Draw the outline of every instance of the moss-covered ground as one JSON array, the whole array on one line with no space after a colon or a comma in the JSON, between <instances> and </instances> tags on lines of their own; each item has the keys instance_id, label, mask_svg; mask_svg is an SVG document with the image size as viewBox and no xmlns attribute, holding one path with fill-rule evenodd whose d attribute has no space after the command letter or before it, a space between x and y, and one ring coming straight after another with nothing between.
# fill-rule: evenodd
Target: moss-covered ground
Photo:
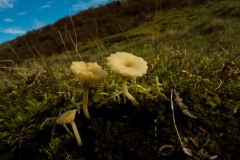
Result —
<instances>
[{"instance_id":1,"label":"moss-covered ground","mask_svg":"<svg viewBox=\"0 0 240 160\"><path fill-rule=\"evenodd\" d=\"M1 74L0 115L0 160L25 159L51 159L58 160L67 159L71 160L80 159L90 160L95 159L107 160L138 159L146 160L165 159L239 159L240 149L240 71L239 12L240 3L236 1L225 1L217 2L211 1L205 4L158 12L152 21L144 24L138 28L102 39L97 42L88 44L82 48L81 56L85 62L92 62L97 61L99 65L109 72L109 77L102 82L91 87L89 93L89 110L92 120L86 119L82 111L82 90L81 85L69 68L73 60L80 61L79 55L74 55L71 51L67 54L45 57L40 54L35 59L27 60L22 64L11 63ZM139 105L135 106L123 95L120 76L115 74L107 67L105 58L117 51L126 51L143 58L148 64L147 74L137 79L128 77L128 90L138 101ZM70 125L67 125L70 133L61 125L56 125L56 119L59 114L72 109L78 109L75 121L83 142L83 146L78 146Z\"/></svg>"}]
</instances>

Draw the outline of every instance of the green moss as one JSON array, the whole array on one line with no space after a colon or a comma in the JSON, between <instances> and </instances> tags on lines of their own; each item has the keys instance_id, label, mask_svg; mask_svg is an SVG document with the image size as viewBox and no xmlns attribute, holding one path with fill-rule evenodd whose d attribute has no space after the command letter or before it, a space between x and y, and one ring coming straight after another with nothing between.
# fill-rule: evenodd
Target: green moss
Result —
<instances>
[{"instance_id":1,"label":"green moss","mask_svg":"<svg viewBox=\"0 0 240 160\"><path fill-rule=\"evenodd\" d=\"M50 63L52 59L48 57L36 60L39 66L43 66L39 73L29 68L21 71L17 66L12 74L3 73L5 81L0 95L0 157L4 159L22 159L30 154L35 156L31 159L108 159L186 159L187 155L183 153L173 122L171 103L173 101L176 123L184 145L195 153L203 152L208 156L218 155L219 159L237 159L239 155L240 137L240 102L239 55L237 42L230 40L236 36L222 21L212 24L207 23L211 17L208 13L215 13L223 20L219 8L227 2L211 3L207 5L210 9L206 13L206 5L194 6L169 11L162 11L154 21L147 23L139 28L103 39L98 41L99 47L94 43L90 43L82 48L84 60L97 60L96 55L101 55L102 59L97 61L104 69L108 70L104 56L119 50L130 52L145 59L149 66L147 74L140 78L134 79L129 78L128 85L129 92L138 100L140 106L133 106L129 100L123 95L121 84L121 78L110 71L108 78L101 83L90 88L89 97L89 111L93 119L87 120L82 113L82 87L69 69L71 63L70 59L64 59L64 63ZM61 112L75 108L79 109L75 121L84 145L79 147L69 125L69 133L62 125L56 125L56 118ZM179 97L186 106L189 112L197 117L196 119L185 115L174 99L170 97L172 89L180 93ZM225 62L233 62L232 68L226 76L222 78ZM177 29L176 36L170 37L170 29ZM211 26L214 30L220 26L220 30L205 33ZM224 30L226 34L219 40L219 33ZM188 28L186 32L180 32L185 24ZM199 154L194 158L199 159L207 158ZM203 20L198 14L210 16ZM232 15L226 22L232 21ZM78 59L78 55L72 56ZM217 35L217 40L213 38Z\"/></svg>"}]
</instances>

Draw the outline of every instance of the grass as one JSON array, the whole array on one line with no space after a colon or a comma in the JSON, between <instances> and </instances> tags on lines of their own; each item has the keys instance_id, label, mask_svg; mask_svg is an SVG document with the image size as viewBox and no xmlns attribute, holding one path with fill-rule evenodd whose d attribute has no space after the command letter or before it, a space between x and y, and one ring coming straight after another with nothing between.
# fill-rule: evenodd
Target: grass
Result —
<instances>
[{"instance_id":1,"label":"grass","mask_svg":"<svg viewBox=\"0 0 240 160\"><path fill-rule=\"evenodd\" d=\"M34 59L25 60L21 65L8 60L9 66L2 66L5 70L1 72L0 121L0 155L1 159L23 159L27 155L34 159L149 159L208 159L212 158L227 159L238 159L240 142L240 112L239 89L240 85L239 72L240 63L239 46L238 1L224 2L210 2L202 5L162 11L151 21L144 24L137 28L104 38L83 46L79 45L78 49L84 61L98 62L109 74L108 78L102 82L90 88L89 95L89 111L93 119L87 120L80 109L82 105L82 90L81 85L69 69L71 62L70 57L78 62L81 57L74 51L69 51L69 55L64 53L45 58L41 53ZM149 66L147 74L140 78L134 79L128 78L129 92L136 98L140 105L136 107L122 94L121 83L121 78L110 71L106 64L105 58L116 51L125 51L130 52L146 60ZM81 112L76 115L75 121L83 142L83 146L78 147L74 136L62 126L56 124L56 118L61 112L77 108ZM187 150L183 150L176 132L175 124L180 134L180 139ZM173 121L171 105L174 106L176 125ZM192 114L198 118L191 118Z\"/></svg>"}]
</instances>

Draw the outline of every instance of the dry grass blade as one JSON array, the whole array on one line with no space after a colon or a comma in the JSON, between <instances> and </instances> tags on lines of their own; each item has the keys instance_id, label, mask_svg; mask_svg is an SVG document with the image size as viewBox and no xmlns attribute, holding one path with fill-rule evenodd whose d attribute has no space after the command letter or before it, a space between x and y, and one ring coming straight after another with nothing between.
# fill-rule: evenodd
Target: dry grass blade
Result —
<instances>
[{"instance_id":1,"label":"dry grass blade","mask_svg":"<svg viewBox=\"0 0 240 160\"><path fill-rule=\"evenodd\" d=\"M163 153L163 150L168 148L172 148L181 147L179 146L165 145L163 145L163 146L159 148L159 153L160 151L163 156L168 156L172 154L173 153L165 153L167 152Z\"/></svg>"},{"instance_id":2,"label":"dry grass blade","mask_svg":"<svg viewBox=\"0 0 240 160\"><path fill-rule=\"evenodd\" d=\"M216 91L217 90L222 86L223 82L220 78L219 81L220 81L218 86L214 89Z\"/></svg>"},{"instance_id":3,"label":"dry grass blade","mask_svg":"<svg viewBox=\"0 0 240 160\"><path fill-rule=\"evenodd\" d=\"M66 51L68 55L68 57L71 61L72 60L71 56L68 50L64 41L60 32L59 30L58 32L60 37Z\"/></svg>"},{"instance_id":4,"label":"dry grass blade","mask_svg":"<svg viewBox=\"0 0 240 160\"><path fill-rule=\"evenodd\" d=\"M183 147L183 151L186 155L191 156L193 156L192 152L193 151L187 148Z\"/></svg>"},{"instance_id":5,"label":"dry grass blade","mask_svg":"<svg viewBox=\"0 0 240 160\"><path fill-rule=\"evenodd\" d=\"M182 97L181 99L179 95L181 94L179 93L175 90L173 90L173 92L175 96L175 101L180 108L184 114L192 118L198 118L196 116L190 113L187 106L182 102Z\"/></svg>"},{"instance_id":6,"label":"dry grass blade","mask_svg":"<svg viewBox=\"0 0 240 160\"><path fill-rule=\"evenodd\" d=\"M209 160L213 160L219 157L216 155L207 157Z\"/></svg>"},{"instance_id":7,"label":"dry grass blade","mask_svg":"<svg viewBox=\"0 0 240 160\"><path fill-rule=\"evenodd\" d=\"M183 148L183 144L179 133L177 128L175 118L174 113L173 100L172 102L173 96L173 91L175 90L171 90L171 107L173 120L174 126L178 137L181 145Z\"/></svg>"},{"instance_id":8,"label":"dry grass blade","mask_svg":"<svg viewBox=\"0 0 240 160\"><path fill-rule=\"evenodd\" d=\"M190 139L195 146L195 147L199 148L198 141L198 137L193 137L195 138L189 137L191 138L187 138Z\"/></svg>"},{"instance_id":9,"label":"dry grass blade","mask_svg":"<svg viewBox=\"0 0 240 160\"><path fill-rule=\"evenodd\" d=\"M38 78L42 72L42 70L39 70L36 75L35 79L33 81L30 85L28 85L26 89L27 89L34 85Z\"/></svg>"},{"instance_id":10,"label":"dry grass blade","mask_svg":"<svg viewBox=\"0 0 240 160\"><path fill-rule=\"evenodd\" d=\"M204 129L200 128L200 130L202 130L206 135L207 133L207 139L205 143L199 148L202 148L204 147L209 143L210 139L210 134L206 131Z\"/></svg>"}]
</instances>

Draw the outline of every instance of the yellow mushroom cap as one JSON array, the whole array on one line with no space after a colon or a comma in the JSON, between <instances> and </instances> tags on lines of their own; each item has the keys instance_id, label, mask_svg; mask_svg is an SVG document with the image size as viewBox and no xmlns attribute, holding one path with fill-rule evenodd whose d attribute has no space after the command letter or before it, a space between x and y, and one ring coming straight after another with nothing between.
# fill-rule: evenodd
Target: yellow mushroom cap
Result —
<instances>
[{"instance_id":1,"label":"yellow mushroom cap","mask_svg":"<svg viewBox=\"0 0 240 160\"><path fill-rule=\"evenodd\" d=\"M64 113L58 118L57 123L60 124L70 123L75 119L76 111L78 110L75 109L73 110L71 110Z\"/></svg>"},{"instance_id":2,"label":"yellow mushroom cap","mask_svg":"<svg viewBox=\"0 0 240 160\"><path fill-rule=\"evenodd\" d=\"M97 83L107 77L108 74L107 71L104 71L101 66L99 66L96 62L94 63L86 63L82 61L78 61L80 62L72 62L72 64L70 68L71 70L76 76L79 80L82 85L86 87L92 86L93 85Z\"/></svg>"},{"instance_id":3,"label":"yellow mushroom cap","mask_svg":"<svg viewBox=\"0 0 240 160\"><path fill-rule=\"evenodd\" d=\"M123 76L141 77L142 75L146 74L148 66L147 67L147 62L143 60L143 58L138 57L132 54L125 52L116 52L115 54L111 54L107 59L107 64L110 69L114 72Z\"/></svg>"}]
</instances>

